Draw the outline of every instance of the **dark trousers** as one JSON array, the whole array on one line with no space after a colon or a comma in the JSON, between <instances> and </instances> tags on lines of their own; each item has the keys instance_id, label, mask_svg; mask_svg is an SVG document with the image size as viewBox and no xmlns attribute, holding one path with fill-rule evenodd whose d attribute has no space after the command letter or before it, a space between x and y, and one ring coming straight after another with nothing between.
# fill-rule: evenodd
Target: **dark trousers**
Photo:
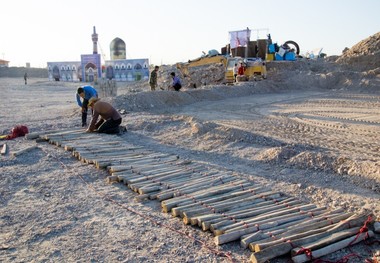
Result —
<instances>
[{"instance_id":1,"label":"dark trousers","mask_svg":"<svg viewBox=\"0 0 380 263\"><path fill-rule=\"evenodd\" d=\"M181 88L182 87L181 84L177 83L173 86L176 91L179 91Z\"/></svg>"},{"instance_id":2,"label":"dark trousers","mask_svg":"<svg viewBox=\"0 0 380 263\"><path fill-rule=\"evenodd\" d=\"M82 127L87 125L87 118L88 106L89 100L85 99L83 99L82 110Z\"/></svg>"},{"instance_id":3,"label":"dark trousers","mask_svg":"<svg viewBox=\"0 0 380 263\"><path fill-rule=\"evenodd\" d=\"M105 121L102 119L95 125L95 127L99 133L115 134L119 132L119 127L122 121L122 118L115 120L112 119Z\"/></svg>"}]
</instances>

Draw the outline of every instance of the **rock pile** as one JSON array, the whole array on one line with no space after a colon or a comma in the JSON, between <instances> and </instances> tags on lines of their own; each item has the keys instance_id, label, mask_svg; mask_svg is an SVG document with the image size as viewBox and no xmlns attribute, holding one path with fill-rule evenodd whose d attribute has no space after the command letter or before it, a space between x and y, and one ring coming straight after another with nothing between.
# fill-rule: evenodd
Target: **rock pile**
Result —
<instances>
[{"instance_id":1,"label":"rock pile","mask_svg":"<svg viewBox=\"0 0 380 263\"><path fill-rule=\"evenodd\" d=\"M360 56L364 56L373 55L380 52L380 32L377 33L363 40L356 44L351 48L346 51L340 58L341 59L350 58Z\"/></svg>"},{"instance_id":2,"label":"rock pile","mask_svg":"<svg viewBox=\"0 0 380 263\"><path fill-rule=\"evenodd\" d=\"M380 67L380 32L379 32L361 41L355 45L351 48L344 52L344 54L337 59L336 62L345 66L353 67L357 70L361 71L372 70L376 69Z\"/></svg>"}]
</instances>

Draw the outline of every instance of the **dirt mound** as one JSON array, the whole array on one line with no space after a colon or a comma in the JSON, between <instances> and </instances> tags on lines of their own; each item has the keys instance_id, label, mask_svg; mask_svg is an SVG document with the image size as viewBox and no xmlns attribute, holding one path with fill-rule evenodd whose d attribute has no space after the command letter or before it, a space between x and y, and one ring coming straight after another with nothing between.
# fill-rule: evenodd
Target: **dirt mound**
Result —
<instances>
[{"instance_id":1,"label":"dirt mound","mask_svg":"<svg viewBox=\"0 0 380 263\"><path fill-rule=\"evenodd\" d=\"M369 92L378 90L380 82L380 68L363 71L355 71L342 69L339 64L322 60L310 61L302 60L288 63L272 62L268 64L268 79L255 82L242 82L231 86L220 84L215 84L201 85L194 89L188 80L184 80L184 86L180 92L161 90L150 92L150 87L146 82L142 82L131 84L127 86L118 86L118 96L114 98L112 103L119 109L123 109L127 111L151 111L166 110L173 107L189 105L197 102L209 100L212 101L236 97L250 96L254 94L285 91L325 89L332 90L360 90ZM159 73L159 86L167 88L170 83L169 75L171 71L177 72L175 66L161 66ZM203 71L198 72L194 71L194 74L200 82L207 81L214 83L219 81L215 78L203 76L208 75Z\"/></svg>"},{"instance_id":2,"label":"dirt mound","mask_svg":"<svg viewBox=\"0 0 380 263\"><path fill-rule=\"evenodd\" d=\"M380 67L380 32L379 32L361 41L343 53L343 55L338 58L336 62L346 66L349 66L362 71L367 70L375 69Z\"/></svg>"},{"instance_id":3,"label":"dirt mound","mask_svg":"<svg viewBox=\"0 0 380 263\"><path fill-rule=\"evenodd\" d=\"M267 63L268 79L264 84L259 84L263 91L268 91L303 88L342 89L350 89L354 87L358 87L367 91L373 88L377 89L379 84L380 70L380 32L375 34L361 41L345 52L342 56L332 58L310 60L308 59L299 59L296 61L272 61ZM190 95L197 97L195 101L200 97L204 99L209 96L213 97L216 93L208 91L220 86L224 81L224 68L222 63L199 67L194 67L189 69L189 76L185 76L177 69L176 65L161 65L158 72L158 89L166 90L171 83L170 73L173 72L180 77L183 85L182 91L195 90L198 92ZM138 102L137 108L144 109L167 106L179 105L179 101L161 101L160 95L152 95L152 99L148 98L144 101L137 98ZM141 91L149 90L149 85L145 83L135 85L130 91L134 92L135 97L141 95L135 95ZM232 88L247 86L254 87L256 83L239 83ZM194 102L193 100L188 100L177 94L173 98L179 98L183 102ZM225 94L217 97L220 99L226 98ZM206 92L201 92L198 90L209 90ZM249 95L239 92L239 95ZM136 105L133 101L131 105Z\"/></svg>"},{"instance_id":4,"label":"dirt mound","mask_svg":"<svg viewBox=\"0 0 380 263\"><path fill-rule=\"evenodd\" d=\"M344 53L341 57L341 59L346 58L350 58L359 56L372 55L379 52L380 50L380 32L377 33L363 40L356 44L350 49L345 52Z\"/></svg>"},{"instance_id":5,"label":"dirt mound","mask_svg":"<svg viewBox=\"0 0 380 263\"><path fill-rule=\"evenodd\" d=\"M197 67L189 68L189 76L185 77L183 82L184 86L189 88L193 88L216 84L220 84L224 82L225 78L225 68L224 64L220 63L216 64L214 64L205 66L201 68L195 68Z\"/></svg>"}]
</instances>

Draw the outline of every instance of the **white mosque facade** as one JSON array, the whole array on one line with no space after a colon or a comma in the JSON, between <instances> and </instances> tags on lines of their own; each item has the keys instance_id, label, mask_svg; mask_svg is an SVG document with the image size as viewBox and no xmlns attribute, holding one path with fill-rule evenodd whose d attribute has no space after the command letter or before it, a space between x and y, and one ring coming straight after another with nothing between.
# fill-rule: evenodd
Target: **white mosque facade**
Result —
<instances>
[{"instance_id":1,"label":"white mosque facade","mask_svg":"<svg viewBox=\"0 0 380 263\"><path fill-rule=\"evenodd\" d=\"M101 57L97 50L97 45L98 37L94 26L94 30L92 35L93 47L93 54L87 54L81 55L81 61L47 62L48 75L50 81L82 82L96 82L100 79L112 79L116 81L132 81L149 80L149 59L126 59L125 45L124 41L119 38L115 38L110 45L111 60L106 60L104 65L101 65Z\"/></svg>"}]
</instances>

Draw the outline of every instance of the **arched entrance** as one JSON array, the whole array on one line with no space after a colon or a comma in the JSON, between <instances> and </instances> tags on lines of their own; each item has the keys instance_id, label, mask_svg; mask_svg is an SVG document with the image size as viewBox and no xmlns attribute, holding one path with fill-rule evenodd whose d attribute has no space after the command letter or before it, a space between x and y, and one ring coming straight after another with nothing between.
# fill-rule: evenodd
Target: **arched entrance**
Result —
<instances>
[{"instance_id":1,"label":"arched entrance","mask_svg":"<svg viewBox=\"0 0 380 263\"><path fill-rule=\"evenodd\" d=\"M85 67L85 81L88 82L93 82L97 81L97 76L96 71L97 73L97 68L95 64L91 63L87 63Z\"/></svg>"}]
</instances>

